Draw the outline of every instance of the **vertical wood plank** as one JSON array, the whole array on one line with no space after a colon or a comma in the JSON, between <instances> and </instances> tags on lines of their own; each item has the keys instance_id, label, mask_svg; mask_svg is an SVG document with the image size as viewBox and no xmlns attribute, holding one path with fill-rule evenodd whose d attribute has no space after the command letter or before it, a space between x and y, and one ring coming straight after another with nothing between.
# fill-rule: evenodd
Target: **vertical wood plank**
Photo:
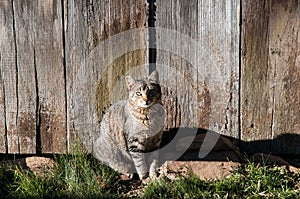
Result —
<instances>
[{"instance_id":1,"label":"vertical wood plank","mask_svg":"<svg viewBox=\"0 0 300 199\"><path fill-rule=\"evenodd\" d=\"M16 23L19 17L20 13L14 1L3 1L1 5L1 10L3 13L1 33L1 70L3 81L3 86L5 117L7 132L7 149L8 153L35 153L35 125L33 122L35 113L33 112L34 106L30 98L32 93L31 90L31 86L32 80L26 81L26 78L32 78L25 69L29 61L28 58L28 52L26 48L25 50L23 45L28 44L28 35L25 33L29 26L19 26L25 19Z\"/></svg>"},{"instance_id":2,"label":"vertical wood plank","mask_svg":"<svg viewBox=\"0 0 300 199\"><path fill-rule=\"evenodd\" d=\"M300 2L292 0L282 1L276 0L272 0L270 8L269 37L269 67L273 69L274 73L273 79L271 81L273 84L273 105L272 138L273 139L272 148L272 153L295 154L300 154L300 72Z\"/></svg>"},{"instance_id":3,"label":"vertical wood plank","mask_svg":"<svg viewBox=\"0 0 300 199\"><path fill-rule=\"evenodd\" d=\"M246 149L252 152L260 152L287 153L300 154L299 121L299 77L300 73L299 64L299 2L292 0L285 1L271 0L263 1L243 1L242 42L241 98L241 123L242 141L246 141L250 147ZM262 144L255 147L251 147L251 143L256 142Z\"/></svg>"},{"instance_id":4,"label":"vertical wood plank","mask_svg":"<svg viewBox=\"0 0 300 199\"><path fill-rule=\"evenodd\" d=\"M99 123L103 113L110 104L121 98L126 98L126 91L123 78L126 73L131 72L138 76L146 74L145 70L134 70L137 66L145 64L146 51L145 36L143 33L138 33L128 37L118 37L118 34L130 29L142 28L146 20L146 11L145 2L136 0L124 1L115 0L105 1L93 1L88 3L70 0L72 1L64 1L65 10L69 11L65 15L65 22L67 77L68 138L72 143L72 137L77 133L89 152L91 151L94 138L99 134ZM125 49L128 48L128 52L116 57L116 52L120 49ZM129 41L133 46L137 45L137 49L129 52L130 47L128 47ZM109 40L117 37L113 36L117 36L118 40L114 41ZM138 46L142 48L139 51ZM107 44L105 47L103 42Z\"/></svg>"},{"instance_id":5,"label":"vertical wood plank","mask_svg":"<svg viewBox=\"0 0 300 199\"><path fill-rule=\"evenodd\" d=\"M33 33L35 34L35 57L36 61L35 66L37 82L38 112L39 119L38 122L40 136L41 152L44 153L64 153L67 149L66 109L66 105L64 63L63 29L62 4L60 0L48 1L39 0L37 3L33 3L35 6L35 28Z\"/></svg>"},{"instance_id":6,"label":"vertical wood plank","mask_svg":"<svg viewBox=\"0 0 300 199\"><path fill-rule=\"evenodd\" d=\"M242 131L241 139L244 141L267 140L272 138L272 132L271 128L272 118L272 105L273 101L272 82L270 81L274 76L274 71L268 67L268 45L269 5L268 0L263 1L243 1L242 7L243 12L242 17L242 56L241 79L241 133ZM266 150L270 150L270 144L265 146Z\"/></svg>"},{"instance_id":7,"label":"vertical wood plank","mask_svg":"<svg viewBox=\"0 0 300 199\"><path fill-rule=\"evenodd\" d=\"M15 30L16 52L16 68L17 100L17 133L19 144L19 149L18 153L24 154L36 153L36 98L37 97L36 90L35 68L34 45L34 29L35 31L34 22L35 15L34 10L34 5L26 1L13 1L14 25Z\"/></svg>"},{"instance_id":8,"label":"vertical wood plank","mask_svg":"<svg viewBox=\"0 0 300 199\"><path fill-rule=\"evenodd\" d=\"M10 152L17 153L18 151L18 140L12 140L14 135L17 139L16 128L16 107L17 102L16 93L16 85L15 60L14 56L15 54L15 46L13 30L13 10L11 2L8 0L5 1L1 1L0 6L0 51L1 85L1 96L2 100L1 107L1 119L2 123L0 131L1 137L1 153L6 153L9 144L10 148ZM4 143L7 139L8 143ZM12 103L6 103L10 101ZM7 125L7 129L5 128Z\"/></svg>"},{"instance_id":9,"label":"vertical wood plank","mask_svg":"<svg viewBox=\"0 0 300 199\"><path fill-rule=\"evenodd\" d=\"M167 106L168 128L183 127L195 127L209 129L216 132L237 138L239 136L238 129L238 108L239 74L239 61L238 57L239 51L239 1L202 1L198 0L188 1L165 1L159 0L157 3L157 27L164 28L177 32L173 36L167 34L158 36L158 47L164 46L170 49L158 49L158 59L159 70L165 86L165 103ZM162 30L159 34L166 30Z\"/></svg>"}]
</instances>

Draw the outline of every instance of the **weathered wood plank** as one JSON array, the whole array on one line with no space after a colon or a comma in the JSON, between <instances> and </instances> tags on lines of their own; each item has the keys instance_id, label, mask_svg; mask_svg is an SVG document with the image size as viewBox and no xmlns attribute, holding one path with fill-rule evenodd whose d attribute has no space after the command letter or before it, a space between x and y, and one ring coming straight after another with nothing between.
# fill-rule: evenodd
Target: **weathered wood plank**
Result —
<instances>
[{"instance_id":1,"label":"weathered wood plank","mask_svg":"<svg viewBox=\"0 0 300 199\"><path fill-rule=\"evenodd\" d=\"M11 76L11 71L13 71L15 67L15 60L13 56L15 49L13 34L13 22L12 7L10 1L6 0L0 2L0 58L0 71L1 75L0 76L1 86L0 90L1 103L0 108L1 106L0 118L1 122L0 129L0 153L6 153L7 149L7 145L6 140L8 139L7 134L7 130L5 126L8 125L9 127L14 126L15 129L16 126L12 118L15 118L15 113L11 114L7 113L6 101L9 100L16 102L16 97L15 93L16 89L14 89L16 85L14 80L15 80L14 76ZM11 121L11 124L6 124L7 121Z\"/></svg>"},{"instance_id":2,"label":"weathered wood plank","mask_svg":"<svg viewBox=\"0 0 300 199\"><path fill-rule=\"evenodd\" d=\"M273 110L272 133L272 153L300 154L300 72L300 2L292 0L285 1L273 0L270 7L269 34L269 67L273 69L274 75L271 81L273 84Z\"/></svg>"},{"instance_id":3,"label":"weathered wood plank","mask_svg":"<svg viewBox=\"0 0 300 199\"><path fill-rule=\"evenodd\" d=\"M12 2L7 0L8 1L1 1L1 32L0 43L1 51L0 49L1 59L1 73L3 84L4 107L5 111L5 120L7 129L7 145L6 147L9 153L19 153L19 137L17 131L17 115L18 111L17 86L17 79L16 64L17 58L15 34L14 19L14 10Z\"/></svg>"},{"instance_id":4,"label":"weathered wood plank","mask_svg":"<svg viewBox=\"0 0 300 199\"><path fill-rule=\"evenodd\" d=\"M67 149L66 109L65 83L64 66L63 26L62 5L61 0L55 0L53 1L38 1L37 3L31 2L35 6L33 11L35 14L35 27L32 34L35 34L35 54L34 54L36 61L35 66L37 82L38 112L39 119L38 122L40 137L40 149L42 153L64 153Z\"/></svg>"},{"instance_id":5,"label":"weathered wood plank","mask_svg":"<svg viewBox=\"0 0 300 199\"><path fill-rule=\"evenodd\" d=\"M5 64L3 59L2 61L2 57L3 55L0 50L0 153L6 153L7 151L7 136L6 125L5 120L6 122L5 107L5 91L3 74L2 70L4 69L3 65ZM6 37L7 37L6 33L6 29L4 21L1 20L0 23L0 41L2 37L3 40L5 36ZM0 9L0 18L4 19L4 12L3 14L1 7ZM3 42L0 42L0 49L3 49ZM0 6L4 6L5 5L0 5Z\"/></svg>"},{"instance_id":6,"label":"weathered wood plank","mask_svg":"<svg viewBox=\"0 0 300 199\"><path fill-rule=\"evenodd\" d=\"M241 102L241 123L242 141L249 142L247 150L254 152L260 151L279 153L300 153L299 136L295 135L300 133L299 120L299 74L299 2L291 0L285 1L270 0L258 1L243 1L242 39ZM258 141L264 143L259 147L251 147L251 142Z\"/></svg>"},{"instance_id":7,"label":"weathered wood plank","mask_svg":"<svg viewBox=\"0 0 300 199\"><path fill-rule=\"evenodd\" d=\"M239 61L238 57L239 51L239 1L197 1L199 0L187 1L159 0L157 3L157 27L169 29L167 30L158 30L157 45L159 49L157 55L158 69L165 85L165 101L167 112L167 128L184 127L195 127L209 129L233 137L238 138L238 119Z\"/></svg>"},{"instance_id":8,"label":"weathered wood plank","mask_svg":"<svg viewBox=\"0 0 300 199\"><path fill-rule=\"evenodd\" d=\"M271 127L272 119L272 89L273 83L270 81L274 76L272 69L268 67L268 34L269 12L269 6L268 1L243 1L242 8L243 8L242 19L242 45L241 90L241 139L244 141L250 141L271 139L272 137ZM264 147L268 150L270 150L270 145Z\"/></svg>"},{"instance_id":9,"label":"weathered wood plank","mask_svg":"<svg viewBox=\"0 0 300 199\"><path fill-rule=\"evenodd\" d=\"M17 119L16 123L17 127L17 132L19 148L18 153L24 154L36 153L36 98L37 97L36 90L37 82L36 84L35 74L34 41L34 35L35 31L34 20L35 16L34 9L34 5L26 1L13 1L14 31L15 40L16 44L16 68L17 100ZM7 101L8 104L12 102ZM11 147L9 144L9 148Z\"/></svg>"},{"instance_id":10,"label":"weathered wood plank","mask_svg":"<svg viewBox=\"0 0 300 199\"><path fill-rule=\"evenodd\" d=\"M124 31L143 27L146 19L146 11L145 2L136 0L126 1L113 0L109 1L93 1L88 4L78 1L64 1L64 6L68 11L65 15L66 54L67 72L67 78L68 136L71 141L75 131L79 136L89 152L91 150L94 138L99 134L99 125L103 112L109 105L117 100L126 96L126 90L123 81L123 77L126 73L130 72L140 76L141 73L145 74L145 70L134 70L137 66L145 64L146 51L145 36L143 33L138 31L128 35ZM119 33L125 33L125 35L119 35Z\"/></svg>"}]
</instances>

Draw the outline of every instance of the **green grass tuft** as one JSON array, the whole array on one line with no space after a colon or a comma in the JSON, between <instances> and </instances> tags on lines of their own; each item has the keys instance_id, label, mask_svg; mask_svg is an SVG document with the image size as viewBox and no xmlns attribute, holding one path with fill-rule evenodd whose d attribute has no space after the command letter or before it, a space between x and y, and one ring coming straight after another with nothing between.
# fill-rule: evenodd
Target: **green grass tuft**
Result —
<instances>
[{"instance_id":1,"label":"green grass tuft","mask_svg":"<svg viewBox=\"0 0 300 199\"><path fill-rule=\"evenodd\" d=\"M206 198L210 196L211 196L210 191L210 186L211 188L210 182L201 180L197 177L196 176L191 174L189 177L181 177L180 179L176 180L171 180L165 177L155 181L151 182L144 190L143 197L146 198L162 198L160 199L167 198Z\"/></svg>"},{"instance_id":2,"label":"green grass tuft","mask_svg":"<svg viewBox=\"0 0 300 199\"><path fill-rule=\"evenodd\" d=\"M71 155L56 155L54 159L57 164L52 174L43 177L39 177L29 171L26 171L16 168L13 174L13 178L9 180L5 180L4 170L0 168L0 178L2 187L0 193L1 198L40 198L108 198L117 197L117 187L119 179L118 177L118 173L107 167L98 163L96 160L88 156L83 147L76 145Z\"/></svg>"},{"instance_id":3,"label":"green grass tuft","mask_svg":"<svg viewBox=\"0 0 300 199\"><path fill-rule=\"evenodd\" d=\"M118 177L118 173L107 167L108 166L101 165L94 159L86 154L82 147L76 147L71 156L57 156L55 159L58 164L58 166L54 179L61 188L61 194L62 196L66 195L73 198L95 198L110 197L114 195L113 190L116 190L119 179Z\"/></svg>"}]
</instances>

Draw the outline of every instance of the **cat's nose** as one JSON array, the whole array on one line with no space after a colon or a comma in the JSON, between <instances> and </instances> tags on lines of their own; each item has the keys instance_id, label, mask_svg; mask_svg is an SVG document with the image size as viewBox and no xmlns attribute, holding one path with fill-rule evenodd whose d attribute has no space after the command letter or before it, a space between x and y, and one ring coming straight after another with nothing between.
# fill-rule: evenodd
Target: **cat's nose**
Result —
<instances>
[{"instance_id":1,"label":"cat's nose","mask_svg":"<svg viewBox=\"0 0 300 199\"><path fill-rule=\"evenodd\" d=\"M147 96L143 96L143 99L146 103L148 101L148 97Z\"/></svg>"}]
</instances>

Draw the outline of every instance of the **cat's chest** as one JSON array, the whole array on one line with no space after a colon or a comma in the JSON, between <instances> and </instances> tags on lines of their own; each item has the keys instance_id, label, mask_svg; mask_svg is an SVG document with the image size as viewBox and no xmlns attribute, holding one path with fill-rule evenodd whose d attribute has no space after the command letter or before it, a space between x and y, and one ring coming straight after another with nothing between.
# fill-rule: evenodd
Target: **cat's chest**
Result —
<instances>
[{"instance_id":1,"label":"cat's chest","mask_svg":"<svg viewBox=\"0 0 300 199\"><path fill-rule=\"evenodd\" d=\"M160 132L164 125L165 115L163 106L160 104L155 104L148 109L137 109L133 110L127 109L127 115L124 126L124 131L128 136L129 137L135 134L139 134L142 133L148 136L152 136L159 132Z\"/></svg>"}]
</instances>

